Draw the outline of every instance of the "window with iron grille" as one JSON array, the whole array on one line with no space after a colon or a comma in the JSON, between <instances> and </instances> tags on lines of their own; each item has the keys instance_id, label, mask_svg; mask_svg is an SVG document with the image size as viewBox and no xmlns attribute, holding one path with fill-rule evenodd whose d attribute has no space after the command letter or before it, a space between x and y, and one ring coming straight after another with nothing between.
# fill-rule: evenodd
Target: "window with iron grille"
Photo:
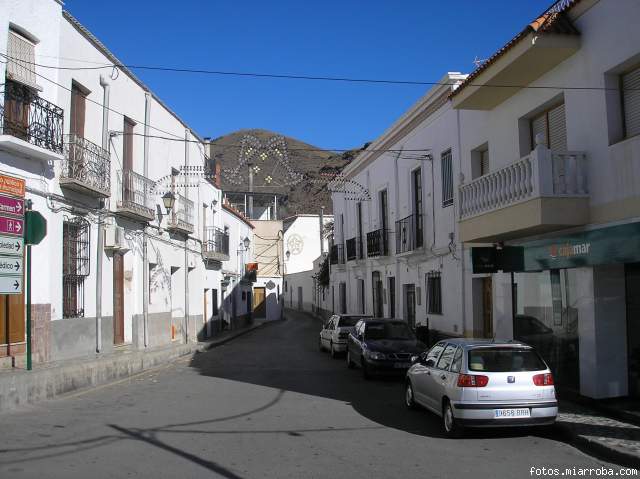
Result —
<instances>
[{"instance_id":1,"label":"window with iron grille","mask_svg":"<svg viewBox=\"0 0 640 479\"><path fill-rule=\"evenodd\" d=\"M427 313L432 314L442 314L442 300L441 277L440 272L434 271L426 274L427 296Z\"/></svg>"},{"instance_id":2,"label":"window with iron grille","mask_svg":"<svg viewBox=\"0 0 640 479\"><path fill-rule=\"evenodd\" d=\"M441 164L442 186L442 206L444 207L452 205L454 196L453 185L452 155L451 148L441 154Z\"/></svg>"},{"instance_id":3,"label":"window with iron grille","mask_svg":"<svg viewBox=\"0 0 640 479\"><path fill-rule=\"evenodd\" d=\"M63 318L84 317L84 282L90 271L90 226L88 222L80 217L69 220L65 220L63 224Z\"/></svg>"}]
</instances>

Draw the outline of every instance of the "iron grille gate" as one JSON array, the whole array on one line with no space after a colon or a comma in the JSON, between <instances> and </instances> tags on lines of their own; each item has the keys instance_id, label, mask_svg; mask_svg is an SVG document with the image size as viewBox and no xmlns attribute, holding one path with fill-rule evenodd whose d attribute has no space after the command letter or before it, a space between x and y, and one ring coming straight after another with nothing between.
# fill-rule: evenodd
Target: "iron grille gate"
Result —
<instances>
[{"instance_id":1,"label":"iron grille gate","mask_svg":"<svg viewBox=\"0 0 640 479\"><path fill-rule=\"evenodd\" d=\"M84 317L84 282L90 271L90 223L83 218L74 218L69 220L65 219L63 226L63 318Z\"/></svg>"}]
</instances>

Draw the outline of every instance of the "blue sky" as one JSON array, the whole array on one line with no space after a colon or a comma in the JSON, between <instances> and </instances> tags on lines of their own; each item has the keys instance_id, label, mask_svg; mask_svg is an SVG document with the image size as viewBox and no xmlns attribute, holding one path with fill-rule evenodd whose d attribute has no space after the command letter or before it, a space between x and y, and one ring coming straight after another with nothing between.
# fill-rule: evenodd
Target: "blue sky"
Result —
<instances>
[{"instance_id":1,"label":"blue sky","mask_svg":"<svg viewBox=\"0 0 640 479\"><path fill-rule=\"evenodd\" d=\"M123 63L288 74L437 81L448 71L471 72L475 57L487 58L550 4L552 0L407 0L403 1L379 0L272 1L164 0L110 0L106 2L66 0L66 8L104 43ZM291 136L323 148L338 149L355 147L376 138L427 90L424 86L381 85L208 76L196 74L136 71L140 78L146 83L200 135L216 137L243 128L264 128Z\"/></svg>"}]
</instances>

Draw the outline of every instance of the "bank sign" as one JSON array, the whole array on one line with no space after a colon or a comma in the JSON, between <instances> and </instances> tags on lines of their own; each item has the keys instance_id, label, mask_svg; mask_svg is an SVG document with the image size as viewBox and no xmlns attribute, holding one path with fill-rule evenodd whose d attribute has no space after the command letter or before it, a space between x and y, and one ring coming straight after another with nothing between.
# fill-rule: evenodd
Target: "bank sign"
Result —
<instances>
[{"instance_id":1,"label":"bank sign","mask_svg":"<svg viewBox=\"0 0 640 479\"><path fill-rule=\"evenodd\" d=\"M531 271L589 266L620 263L640 262L640 223L634 223L604 228L528 243L522 245L524 270Z\"/></svg>"}]
</instances>

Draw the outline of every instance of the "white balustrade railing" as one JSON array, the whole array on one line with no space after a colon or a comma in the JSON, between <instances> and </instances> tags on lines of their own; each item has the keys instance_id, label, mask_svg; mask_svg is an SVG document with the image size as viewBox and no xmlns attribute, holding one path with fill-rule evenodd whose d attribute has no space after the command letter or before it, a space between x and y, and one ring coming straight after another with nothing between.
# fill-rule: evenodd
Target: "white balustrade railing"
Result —
<instances>
[{"instance_id":1,"label":"white balustrade railing","mask_svg":"<svg viewBox=\"0 0 640 479\"><path fill-rule=\"evenodd\" d=\"M464 219L513 205L533 198L542 197L583 196L588 195L587 170L586 154L582 152L572 152L558 153L554 152L539 144L530 154L511 164L474 180L460 187L460 217Z\"/></svg>"}]
</instances>

